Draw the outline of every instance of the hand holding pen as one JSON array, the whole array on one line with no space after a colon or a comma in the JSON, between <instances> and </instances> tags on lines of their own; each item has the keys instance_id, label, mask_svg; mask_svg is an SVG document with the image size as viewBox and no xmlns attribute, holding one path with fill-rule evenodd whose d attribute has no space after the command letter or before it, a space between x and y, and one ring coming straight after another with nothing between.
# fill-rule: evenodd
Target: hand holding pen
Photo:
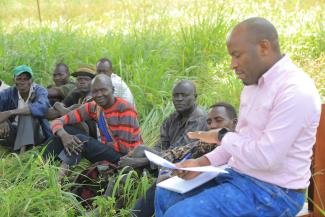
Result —
<instances>
[{"instance_id":1,"label":"hand holding pen","mask_svg":"<svg viewBox=\"0 0 325 217\"><path fill-rule=\"evenodd\" d=\"M211 165L211 164L208 158L204 156L201 157L196 159L191 159L177 164L175 165L179 168L182 167L198 167L207 166ZM188 180L192 179L199 175L202 172L187 171L181 170L177 170L177 175L181 178L187 180Z\"/></svg>"},{"instance_id":2,"label":"hand holding pen","mask_svg":"<svg viewBox=\"0 0 325 217\"><path fill-rule=\"evenodd\" d=\"M201 172L188 171L182 170L176 170L177 174L177 176L183 179L188 180L192 179L199 175ZM196 159L191 159L183 162L177 163L176 165L178 168L183 167L181 168L188 167L199 167L200 165L197 161Z\"/></svg>"},{"instance_id":3,"label":"hand holding pen","mask_svg":"<svg viewBox=\"0 0 325 217\"><path fill-rule=\"evenodd\" d=\"M175 171L170 169L161 169L159 173L159 176L172 176L170 175L175 174ZM183 162L191 158L192 155L191 150L182 158L182 159L179 163Z\"/></svg>"}]
</instances>

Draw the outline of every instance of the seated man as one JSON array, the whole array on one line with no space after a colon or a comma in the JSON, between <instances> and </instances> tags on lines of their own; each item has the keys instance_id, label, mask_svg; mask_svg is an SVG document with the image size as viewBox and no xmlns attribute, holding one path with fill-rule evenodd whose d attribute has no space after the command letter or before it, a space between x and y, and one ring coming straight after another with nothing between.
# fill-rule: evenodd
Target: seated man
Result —
<instances>
[{"instance_id":1,"label":"seated man","mask_svg":"<svg viewBox=\"0 0 325 217\"><path fill-rule=\"evenodd\" d=\"M102 58L97 62L96 67L97 74L105 74L111 77L112 82L114 89L114 96L116 96L124 99L134 105L134 99L132 94L129 88L126 83L122 80L122 78L117 75L113 72L112 63L109 59L105 58Z\"/></svg>"},{"instance_id":2,"label":"seated man","mask_svg":"<svg viewBox=\"0 0 325 217\"><path fill-rule=\"evenodd\" d=\"M62 116L75 109L79 107L84 103L92 101L92 98L90 90L92 80L95 76L95 71L89 67L85 65L86 66L81 66L78 70L72 73L72 77L76 77L76 86L66 97L62 102L57 102L50 108L46 117L50 120L52 120ZM97 138L97 132L96 125L95 121L91 120L87 120L87 121L73 125L73 127L69 126L65 128L71 134L78 134L83 133L92 136L93 138Z\"/></svg>"},{"instance_id":3,"label":"seated man","mask_svg":"<svg viewBox=\"0 0 325 217\"><path fill-rule=\"evenodd\" d=\"M223 102L214 104L210 108L208 114L207 122L209 131L211 129L226 128L230 131L234 131L237 121L237 116L236 111L233 106L227 103L221 103ZM175 163L180 161L186 156L192 158L197 158L213 150L218 144L200 143L193 147L191 144L174 148L168 150L163 154L163 158ZM155 182L147 191L145 197L139 199L136 204L134 208L133 214L140 217L150 217L154 215L154 199L156 186ZM165 171L161 171L159 176L156 182L158 183L163 180L170 177L170 173L166 171L168 175L163 175Z\"/></svg>"},{"instance_id":4,"label":"seated man","mask_svg":"<svg viewBox=\"0 0 325 217\"><path fill-rule=\"evenodd\" d=\"M87 67L81 67L71 75L76 78L76 88L75 88L70 92L69 93L62 102L63 103L58 102L54 104L52 108L50 108L47 117L50 120L52 120L62 116L66 114L70 111L81 106L84 103L92 100L91 91L90 93L91 82L92 80L95 76L95 72L91 69Z\"/></svg>"},{"instance_id":5,"label":"seated man","mask_svg":"<svg viewBox=\"0 0 325 217\"><path fill-rule=\"evenodd\" d=\"M119 163L120 167L129 166L134 167L132 168L143 167L149 165L149 160L145 157L144 150L149 150L156 153L163 153L163 152L176 147L187 145L193 146L199 142L196 140L192 140L187 137L187 133L193 131L194 129L199 130L207 130L207 124L206 122L207 116L206 112L196 105L196 99L197 95L195 86L193 82L188 80L183 80L178 82L173 89L173 103L176 111L169 116L163 123L160 129L160 138L159 143L155 144L154 149L144 146L140 146L133 150L129 155L122 158Z\"/></svg>"},{"instance_id":6,"label":"seated man","mask_svg":"<svg viewBox=\"0 0 325 217\"><path fill-rule=\"evenodd\" d=\"M33 83L33 73L31 68L25 65L22 65L17 67L13 70L15 86L6 89L0 92L0 139L3 139L3 143L14 151L21 150L23 153L27 145L33 145L40 144L51 135L51 134L48 122L43 117L46 113L49 107L49 103L46 89L37 84Z\"/></svg>"},{"instance_id":7,"label":"seated man","mask_svg":"<svg viewBox=\"0 0 325 217\"><path fill-rule=\"evenodd\" d=\"M52 105L56 102L61 102L68 94L71 90L75 88L75 83L69 80L70 76L69 69L67 65L63 63L60 63L55 66L55 68L53 72L53 80L55 84L48 86L47 91L48 89L48 97L51 105Z\"/></svg>"},{"instance_id":8,"label":"seated man","mask_svg":"<svg viewBox=\"0 0 325 217\"><path fill-rule=\"evenodd\" d=\"M237 123L237 114L235 109L232 105L223 102L219 102L211 106L208 112L208 116L207 121L208 130L222 128L226 128L230 131L234 131ZM164 152L163 157L168 160L175 163L181 161L187 154L191 153L189 158L197 158L213 150L218 145L215 143L204 143L200 142L200 143L194 146L190 144L183 146L170 149Z\"/></svg>"},{"instance_id":9,"label":"seated man","mask_svg":"<svg viewBox=\"0 0 325 217\"><path fill-rule=\"evenodd\" d=\"M9 87L3 80L0 80L0 91Z\"/></svg>"},{"instance_id":10,"label":"seated man","mask_svg":"<svg viewBox=\"0 0 325 217\"><path fill-rule=\"evenodd\" d=\"M91 84L91 92L94 101L86 103L62 117L57 119L52 122L52 128L53 134L59 137L59 142L55 144L60 145L62 151L58 156L62 160L60 176L63 177L69 166L77 164L83 156L93 163L104 160L114 163L118 162L121 156L125 155L131 150L142 143L138 121L136 112L133 106L123 99L113 96L113 88L111 80L107 75L97 75L93 80ZM101 137L101 142L91 137L80 134L74 135L68 134L63 127L68 124L80 123L80 122L92 119L97 121Z\"/></svg>"},{"instance_id":11,"label":"seated man","mask_svg":"<svg viewBox=\"0 0 325 217\"><path fill-rule=\"evenodd\" d=\"M321 110L321 100L314 83L309 76L296 66L287 55L282 55L278 41L278 35L274 26L264 18L255 17L246 20L235 26L228 36L227 41L228 52L231 56L231 66L245 85L241 94L239 118L235 133L224 128L212 130L208 132L193 132L188 134L192 138L199 139L205 142L220 144L216 149L202 157L177 164L178 167L186 167L229 164L228 173L221 173L213 180L185 194L180 194L157 187L155 198L155 217L163 217L185 216L190 217L209 216L213 217L230 216L242 217L279 216L295 216L303 206L308 185L311 175L310 167L313 147ZM200 173L195 172L177 170L178 176L184 179L192 179Z\"/></svg>"}]
</instances>

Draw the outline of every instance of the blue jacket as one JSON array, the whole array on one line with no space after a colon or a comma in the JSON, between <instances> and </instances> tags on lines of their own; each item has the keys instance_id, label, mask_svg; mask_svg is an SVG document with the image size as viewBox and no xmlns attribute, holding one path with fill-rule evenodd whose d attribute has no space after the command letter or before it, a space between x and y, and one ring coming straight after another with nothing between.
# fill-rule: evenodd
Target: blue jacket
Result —
<instances>
[{"instance_id":1,"label":"blue jacket","mask_svg":"<svg viewBox=\"0 0 325 217\"><path fill-rule=\"evenodd\" d=\"M52 134L50 128L50 126L48 120L43 118L47 112L50 106L48 99L48 93L46 89L41 86L37 84L33 83L33 92L31 96L28 105L29 103L29 108L33 117L35 117L39 119L44 135L47 138L51 136ZM17 87L13 86L0 91L0 112L16 109L18 106L18 92ZM14 116L9 119L13 120Z\"/></svg>"}]
</instances>

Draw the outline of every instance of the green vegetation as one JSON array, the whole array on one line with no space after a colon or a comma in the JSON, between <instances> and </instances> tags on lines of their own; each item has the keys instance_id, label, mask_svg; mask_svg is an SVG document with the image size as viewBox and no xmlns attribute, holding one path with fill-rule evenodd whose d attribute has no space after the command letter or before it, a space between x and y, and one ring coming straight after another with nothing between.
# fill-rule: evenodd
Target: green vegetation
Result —
<instances>
[{"instance_id":1,"label":"green vegetation","mask_svg":"<svg viewBox=\"0 0 325 217\"><path fill-rule=\"evenodd\" d=\"M35 72L36 82L46 85L51 83L50 75L55 63L64 62L69 65L73 72L81 63L94 64L101 57L109 57L113 62L115 71L127 82L135 97L145 143L150 146L157 142L160 122L172 111L171 96L171 88L176 80L186 78L194 80L197 85L199 96L198 100L200 105L207 106L217 101L227 101L238 107L242 85L230 69L228 56L225 44L227 32L239 21L252 16L263 16L275 24L279 32L283 52L289 53L294 61L313 77L323 98L325 97L325 59L324 0L250 1L225 1L201 0L176 1L172 0L158 1L140 0L136 1L126 0L122 1L106 0L64 0L60 1L40 0L41 23L38 13L36 0L1 0L0 8L0 78L11 84L12 78L10 71L18 64L29 64ZM0 216L66 216L85 215L84 211L72 195L62 190L56 182L57 168L41 161L37 156L38 150L33 150L21 156L3 154L0 163ZM128 208L132 207L136 198L148 187L147 177L142 178L132 173L124 194L128 199L126 209L118 213L114 208L115 198L98 198L96 202L102 216L128 216Z\"/></svg>"}]
</instances>

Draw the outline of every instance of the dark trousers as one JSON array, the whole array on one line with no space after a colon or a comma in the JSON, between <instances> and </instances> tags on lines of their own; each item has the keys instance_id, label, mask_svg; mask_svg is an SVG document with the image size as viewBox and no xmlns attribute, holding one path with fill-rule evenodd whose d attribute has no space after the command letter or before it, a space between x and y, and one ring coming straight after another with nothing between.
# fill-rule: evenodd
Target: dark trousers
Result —
<instances>
[{"instance_id":1,"label":"dark trousers","mask_svg":"<svg viewBox=\"0 0 325 217\"><path fill-rule=\"evenodd\" d=\"M14 145L17 133L17 126L10 123L9 125L10 129L9 136L5 138L1 138L2 140L1 144L6 146L7 147L12 151L14 150Z\"/></svg>"},{"instance_id":2,"label":"dark trousers","mask_svg":"<svg viewBox=\"0 0 325 217\"><path fill-rule=\"evenodd\" d=\"M8 147L11 151L15 151L19 150L22 146L27 145L40 145L43 141L44 143L44 136L42 132L41 131L40 124L37 118L33 118L32 116L25 115L27 116L18 116L18 125L10 122L8 122L10 131L9 132L9 136L5 138L0 138L4 140L2 140L2 144Z\"/></svg>"},{"instance_id":3,"label":"dark trousers","mask_svg":"<svg viewBox=\"0 0 325 217\"><path fill-rule=\"evenodd\" d=\"M56 136L52 136L44 143L46 147L42 155L45 160L46 160L50 157L54 157L54 158L58 159L58 156L64 148L60 138ZM72 127L68 125L66 126L64 126L65 131L70 134L73 135L82 134L86 135L86 133L80 129Z\"/></svg>"},{"instance_id":4,"label":"dark trousers","mask_svg":"<svg viewBox=\"0 0 325 217\"><path fill-rule=\"evenodd\" d=\"M135 207L133 209L133 214L138 217L152 217L154 214L154 202L156 186L156 181L154 184L150 186L148 190L146 191L146 195L138 200L136 203Z\"/></svg>"},{"instance_id":5,"label":"dark trousers","mask_svg":"<svg viewBox=\"0 0 325 217\"><path fill-rule=\"evenodd\" d=\"M57 158L57 156L60 160L69 165L73 165L79 163L82 158L82 156L93 163L100 161L106 160L112 163L117 163L122 155L121 153L115 151L113 147L105 144L100 143L99 141L91 137L84 134L80 130L70 127L69 128L65 128L68 133L76 135L83 143L84 141L82 148L82 152L77 155L73 153L70 157L64 150L64 148L60 138L55 136L49 139L47 146L43 154L43 158L48 159L51 155Z\"/></svg>"}]
</instances>

